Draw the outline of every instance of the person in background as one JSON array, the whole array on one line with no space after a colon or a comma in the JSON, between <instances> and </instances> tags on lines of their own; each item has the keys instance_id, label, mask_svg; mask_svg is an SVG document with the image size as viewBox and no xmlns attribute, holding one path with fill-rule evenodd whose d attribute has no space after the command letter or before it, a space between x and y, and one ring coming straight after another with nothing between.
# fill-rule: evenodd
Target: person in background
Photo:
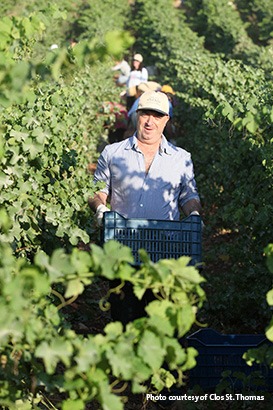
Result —
<instances>
[{"instance_id":1,"label":"person in background","mask_svg":"<svg viewBox=\"0 0 273 410\"><path fill-rule=\"evenodd\" d=\"M174 143L175 139L175 126L173 122L173 112L175 104L175 93L173 89L170 85L167 84L162 86L161 91L167 95L169 102L169 117L170 115L169 121L168 121L164 130L164 134L168 139Z\"/></svg>"},{"instance_id":2,"label":"person in background","mask_svg":"<svg viewBox=\"0 0 273 410\"><path fill-rule=\"evenodd\" d=\"M148 81L148 71L143 65L143 55L136 53L133 58L131 70L126 85L126 107L128 111L129 111L135 100L136 96L136 88L139 84L144 82L144 83Z\"/></svg>"},{"instance_id":3,"label":"person in background","mask_svg":"<svg viewBox=\"0 0 273 410\"><path fill-rule=\"evenodd\" d=\"M108 101L104 103L103 102L102 111L109 114L109 113L114 114L115 118L114 124L110 124L106 122L104 126L108 131L108 141L111 145L111 143L120 141L124 139L124 135L127 129L128 121L128 114L125 106L118 102L112 102Z\"/></svg>"},{"instance_id":4,"label":"person in background","mask_svg":"<svg viewBox=\"0 0 273 410\"><path fill-rule=\"evenodd\" d=\"M173 109L175 105L175 93L173 89L170 85L166 84L161 87L161 92L165 93L167 96L169 101L170 111L170 116L172 119L173 115Z\"/></svg>"},{"instance_id":5,"label":"person in background","mask_svg":"<svg viewBox=\"0 0 273 410\"><path fill-rule=\"evenodd\" d=\"M119 86L123 86L126 85L128 79L130 74L131 68L128 62L124 59L121 60L116 62L115 66L113 67L112 68L113 71L120 71L120 74L116 80L116 84Z\"/></svg>"}]
</instances>

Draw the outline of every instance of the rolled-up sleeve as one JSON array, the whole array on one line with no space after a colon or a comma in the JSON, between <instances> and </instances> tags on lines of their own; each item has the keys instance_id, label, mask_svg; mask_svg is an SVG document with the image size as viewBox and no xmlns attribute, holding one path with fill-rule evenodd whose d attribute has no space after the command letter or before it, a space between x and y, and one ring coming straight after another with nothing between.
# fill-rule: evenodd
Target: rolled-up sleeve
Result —
<instances>
[{"instance_id":1,"label":"rolled-up sleeve","mask_svg":"<svg viewBox=\"0 0 273 410\"><path fill-rule=\"evenodd\" d=\"M185 205L189 200L195 199L199 201L200 201L199 195L198 193L195 179L193 163L191 157L190 153L187 153L188 157L185 162L184 174L183 174L182 178L181 191L179 197L179 203L181 207Z\"/></svg>"},{"instance_id":2,"label":"rolled-up sleeve","mask_svg":"<svg viewBox=\"0 0 273 410\"><path fill-rule=\"evenodd\" d=\"M105 182L106 186L99 191L106 193L105 194L109 195L110 191L111 180L111 176L108 159L107 160L108 155L108 151L107 146L102 152L98 160L97 166L94 175L94 181L95 183L100 182Z\"/></svg>"}]
</instances>

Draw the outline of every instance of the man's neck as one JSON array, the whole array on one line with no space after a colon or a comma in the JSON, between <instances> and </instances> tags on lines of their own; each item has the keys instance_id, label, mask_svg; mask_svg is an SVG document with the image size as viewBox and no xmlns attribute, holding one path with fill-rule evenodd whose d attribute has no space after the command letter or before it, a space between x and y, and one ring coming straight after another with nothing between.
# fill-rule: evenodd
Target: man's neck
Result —
<instances>
[{"instance_id":1,"label":"man's neck","mask_svg":"<svg viewBox=\"0 0 273 410\"><path fill-rule=\"evenodd\" d=\"M162 140L160 137L160 139L154 142L148 141L142 141L138 140L138 146L140 150L144 153L149 152L156 152L159 148Z\"/></svg>"}]
</instances>

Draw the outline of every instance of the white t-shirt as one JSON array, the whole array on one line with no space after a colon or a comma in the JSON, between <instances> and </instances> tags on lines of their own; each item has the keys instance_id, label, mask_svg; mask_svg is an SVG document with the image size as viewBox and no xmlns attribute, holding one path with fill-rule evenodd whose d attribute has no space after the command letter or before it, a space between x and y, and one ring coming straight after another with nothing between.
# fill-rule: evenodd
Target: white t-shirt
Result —
<instances>
[{"instance_id":1,"label":"white t-shirt","mask_svg":"<svg viewBox=\"0 0 273 410\"><path fill-rule=\"evenodd\" d=\"M127 89L132 88L130 87L138 86L140 83L149 81L148 80L148 72L146 68L144 66L141 71L137 70L132 70L127 81Z\"/></svg>"}]
</instances>

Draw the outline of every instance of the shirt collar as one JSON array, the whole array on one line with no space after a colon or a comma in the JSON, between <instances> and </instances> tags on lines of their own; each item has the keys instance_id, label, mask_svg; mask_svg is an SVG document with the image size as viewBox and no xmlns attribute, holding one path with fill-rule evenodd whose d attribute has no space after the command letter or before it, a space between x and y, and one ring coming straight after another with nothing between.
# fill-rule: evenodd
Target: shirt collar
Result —
<instances>
[{"instance_id":1,"label":"shirt collar","mask_svg":"<svg viewBox=\"0 0 273 410\"><path fill-rule=\"evenodd\" d=\"M161 143L159 149L159 153L162 154L164 153L168 155L171 155L171 148L165 136L162 133L162 138ZM132 137L128 138L128 141L125 147L125 149L131 149L138 150L138 141L135 133Z\"/></svg>"}]
</instances>

